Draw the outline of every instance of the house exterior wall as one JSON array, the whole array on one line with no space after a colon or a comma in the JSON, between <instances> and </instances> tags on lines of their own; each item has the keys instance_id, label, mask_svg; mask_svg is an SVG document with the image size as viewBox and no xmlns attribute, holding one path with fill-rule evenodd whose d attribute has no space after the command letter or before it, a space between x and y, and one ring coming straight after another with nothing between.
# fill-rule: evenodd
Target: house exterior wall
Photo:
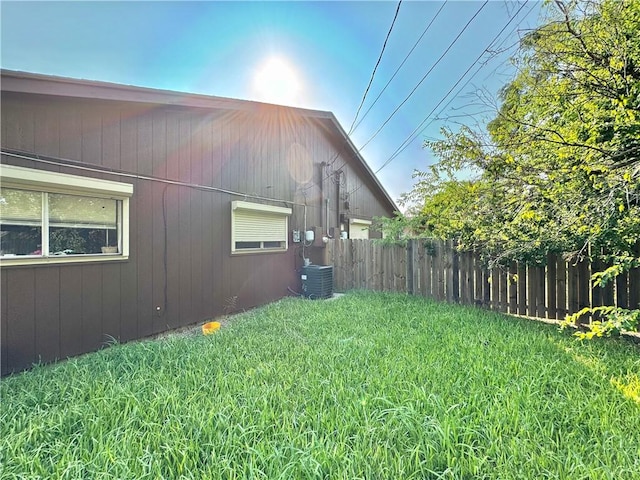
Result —
<instances>
[{"instance_id":1,"label":"house exterior wall","mask_svg":"<svg viewBox=\"0 0 640 480\"><path fill-rule=\"evenodd\" d=\"M27 368L34 362L48 362L98 349L113 338L123 343L198 322L232 311L248 309L288 295L288 288L300 290L301 245L291 243L291 229L304 229L304 208L300 205L270 202L275 205L292 207L293 212L289 220L289 249L281 253L231 254L231 201L245 199L226 193L52 165L3 155L2 163L132 183L134 191L130 201L129 260L37 266L4 266L0 269L2 374ZM328 132L325 121L299 114L291 109L266 105L254 111L217 109L12 92L2 92L2 147L107 169L218 188L308 205L305 223L327 232L325 198L329 198L329 227L339 227L341 198L348 192L349 208L361 217L387 216L393 213L365 172L351 165L353 152ZM327 176L327 162L343 168L345 179L340 187ZM322 263L324 249L315 246L305 252L315 263Z\"/></svg>"}]
</instances>

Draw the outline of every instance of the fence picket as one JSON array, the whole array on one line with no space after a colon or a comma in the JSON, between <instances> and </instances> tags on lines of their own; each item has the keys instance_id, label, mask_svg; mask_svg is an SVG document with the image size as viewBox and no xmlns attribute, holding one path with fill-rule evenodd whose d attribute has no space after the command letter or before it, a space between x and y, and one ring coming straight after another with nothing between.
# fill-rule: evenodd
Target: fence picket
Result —
<instances>
[{"instance_id":1,"label":"fence picket","mask_svg":"<svg viewBox=\"0 0 640 480\"><path fill-rule=\"evenodd\" d=\"M457 242L453 240L451 244L452 254L452 295L452 301L456 303L460 303L460 257L459 253L457 249Z\"/></svg>"},{"instance_id":2,"label":"fence picket","mask_svg":"<svg viewBox=\"0 0 640 480\"><path fill-rule=\"evenodd\" d=\"M482 273L483 282L482 283L483 292L482 303L483 307L488 308L492 308L490 307L491 301L491 285L490 281L491 273L489 269L483 268Z\"/></svg>"},{"instance_id":3,"label":"fence picket","mask_svg":"<svg viewBox=\"0 0 640 480\"><path fill-rule=\"evenodd\" d=\"M629 294L628 290L629 278L628 273L625 272L616 278L616 286L615 290L616 298L616 306L623 308L629 308Z\"/></svg>"},{"instance_id":4,"label":"fence picket","mask_svg":"<svg viewBox=\"0 0 640 480\"><path fill-rule=\"evenodd\" d=\"M427 288L428 294L431 298L435 298L437 294L437 290L435 286L437 282L437 278L435 274L435 266L434 261L436 253L435 245L429 243L428 250L425 246L425 258L426 262L425 267L427 270L425 279L427 283Z\"/></svg>"},{"instance_id":5,"label":"fence picket","mask_svg":"<svg viewBox=\"0 0 640 480\"><path fill-rule=\"evenodd\" d=\"M517 275L518 271L516 262L511 262L509 266L508 282L509 300L509 313L514 314L518 314L518 292Z\"/></svg>"},{"instance_id":6,"label":"fence picket","mask_svg":"<svg viewBox=\"0 0 640 480\"><path fill-rule=\"evenodd\" d=\"M498 311L543 318L562 319L569 313L574 313L587 306L615 304L624 308L640 308L640 267L620 276L609 286L592 288L590 278L592 273L607 268L607 264L597 261L590 263L584 260L575 264L566 262L560 255L548 255L546 267L533 266L512 262L507 269L501 268L486 269L477 252L458 252L454 241L424 240L411 240L408 247L384 245L367 240L344 240L334 239L327 245L326 255L334 266L335 291L344 291L355 288L383 291L410 292L439 300L487 307ZM580 323L591 321L586 315Z\"/></svg>"},{"instance_id":7,"label":"fence picket","mask_svg":"<svg viewBox=\"0 0 640 480\"><path fill-rule=\"evenodd\" d=\"M473 278L471 266L472 262L471 252L462 252L460 255L460 302L463 304L470 304L473 296Z\"/></svg>"},{"instance_id":8,"label":"fence picket","mask_svg":"<svg viewBox=\"0 0 640 480\"><path fill-rule=\"evenodd\" d=\"M567 262L559 254L556 258L556 317L558 319L564 319L568 312L567 303Z\"/></svg>"},{"instance_id":9,"label":"fence picket","mask_svg":"<svg viewBox=\"0 0 640 480\"><path fill-rule=\"evenodd\" d=\"M572 314L576 313L579 309L578 286L578 268L573 262L568 265L568 296L567 300L568 308L568 314Z\"/></svg>"},{"instance_id":10,"label":"fence picket","mask_svg":"<svg viewBox=\"0 0 640 480\"><path fill-rule=\"evenodd\" d=\"M552 254L547 254L546 277L547 307L547 318L554 319L557 317L557 288L558 284L557 279L557 263L556 256Z\"/></svg>"},{"instance_id":11,"label":"fence picket","mask_svg":"<svg viewBox=\"0 0 640 480\"><path fill-rule=\"evenodd\" d=\"M630 270L628 274L629 278L629 286L628 303L630 309L636 309L640 308L640 268L635 268ZM640 242L638 242L635 247L633 254L636 258L640 258Z\"/></svg>"},{"instance_id":12,"label":"fence picket","mask_svg":"<svg viewBox=\"0 0 640 480\"><path fill-rule=\"evenodd\" d=\"M538 271L535 267L531 266L527 266L527 315L531 317L536 316L537 311L537 307L536 303L537 299L537 293L538 281L537 277Z\"/></svg>"},{"instance_id":13,"label":"fence picket","mask_svg":"<svg viewBox=\"0 0 640 480\"><path fill-rule=\"evenodd\" d=\"M474 288L474 299L473 304L478 306L482 306L483 302L483 275L482 262L479 254L475 252L473 258Z\"/></svg>"},{"instance_id":14,"label":"fence picket","mask_svg":"<svg viewBox=\"0 0 640 480\"><path fill-rule=\"evenodd\" d=\"M545 267L541 266L538 266L533 268L535 268L537 272L537 278L538 282L536 290L536 317L541 318L547 318L546 299L545 300L546 286Z\"/></svg>"},{"instance_id":15,"label":"fence picket","mask_svg":"<svg viewBox=\"0 0 640 480\"><path fill-rule=\"evenodd\" d=\"M490 305L489 305L491 309L498 310L500 309L500 291L499 268L495 266L490 272Z\"/></svg>"},{"instance_id":16,"label":"fence picket","mask_svg":"<svg viewBox=\"0 0 640 480\"><path fill-rule=\"evenodd\" d=\"M517 313L520 315L527 315L527 276L526 267L523 263L518 263L517 270L518 279L517 280L518 302L518 308Z\"/></svg>"},{"instance_id":17,"label":"fence picket","mask_svg":"<svg viewBox=\"0 0 640 480\"><path fill-rule=\"evenodd\" d=\"M446 240L443 245L444 249L444 256L443 254L444 261L445 291L445 297L448 302L454 302L454 289L453 266L453 244L451 240Z\"/></svg>"},{"instance_id":18,"label":"fence picket","mask_svg":"<svg viewBox=\"0 0 640 480\"><path fill-rule=\"evenodd\" d=\"M433 265L434 265L433 278L435 284L433 287L434 298L441 301L445 300L445 290L444 267L444 257L443 253L444 245L439 241L435 241L435 253Z\"/></svg>"},{"instance_id":19,"label":"fence picket","mask_svg":"<svg viewBox=\"0 0 640 480\"><path fill-rule=\"evenodd\" d=\"M578 294L579 310L590 306L591 275L589 263L584 260L578 263L579 274L578 279ZM583 323L590 323L592 319L590 315L586 315L582 320Z\"/></svg>"},{"instance_id":20,"label":"fence picket","mask_svg":"<svg viewBox=\"0 0 640 480\"><path fill-rule=\"evenodd\" d=\"M508 272L503 268L499 268L498 274L499 302L499 311L507 313L509 304L508 289Z\"/></svg>"}]
</instances>

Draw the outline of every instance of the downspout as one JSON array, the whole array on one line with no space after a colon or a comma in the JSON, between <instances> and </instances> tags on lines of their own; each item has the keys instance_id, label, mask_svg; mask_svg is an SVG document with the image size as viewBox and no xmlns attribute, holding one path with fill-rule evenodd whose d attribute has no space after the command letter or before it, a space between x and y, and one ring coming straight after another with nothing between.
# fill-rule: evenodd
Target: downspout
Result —
<instances>
[{"instance_id":1,"label":"downspout","mask_svg":"<svg viewBox=\"0 0 640 480\"><path fill-rule=\"evenodd\" d=\"M333 238L329 233L329 205L330 201L328 197L325 200L326 218L325 222L326 226L326 234L328 238Z\"/></svg>"},{"instance_id":2,"label":"downspout","mask_svg":"<svg viewBox=\"0 0 640 480\"><path fill-rule=\"evenodd\" d=\"M340 191L341 177L343 174L342 170L338 170L336 173L336 226L338 231L340 231L340 226L341 222L340 215Z\"/></svg>"},{"instance_id":3,"label":"downspout","mask_svg":"<svg viewBox=\"0 0 640 480\"><path fill-rule=\"evenodd\" d=\"M327 194L325 187L325 170L327 166L327 162L323 162L320 164L321 168L320 179L321 201L321 223L325 224L320 226L322 226L326 236L329 238L332 238L329 233L329 197ZM323 216L322 208L326 209Z\"/></svg>"}]
</instances>

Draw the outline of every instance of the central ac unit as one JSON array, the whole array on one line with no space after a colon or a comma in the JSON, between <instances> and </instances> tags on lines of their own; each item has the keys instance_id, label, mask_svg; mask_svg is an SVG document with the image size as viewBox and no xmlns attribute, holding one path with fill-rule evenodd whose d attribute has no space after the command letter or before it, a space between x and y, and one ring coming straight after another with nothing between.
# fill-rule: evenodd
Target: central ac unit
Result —
<instances>
[{"instance_id":1,"label":"central ac unit","mask_svg":"<svg viewBox=\"0 0 640 480\"><path fill-rule=\"evenodd\" d=\"M310 299L316 299L331 298L333 295L333 266L327 266L309 265L302 268L302 291L304 296Z\"/></svg>"}]
</instances>

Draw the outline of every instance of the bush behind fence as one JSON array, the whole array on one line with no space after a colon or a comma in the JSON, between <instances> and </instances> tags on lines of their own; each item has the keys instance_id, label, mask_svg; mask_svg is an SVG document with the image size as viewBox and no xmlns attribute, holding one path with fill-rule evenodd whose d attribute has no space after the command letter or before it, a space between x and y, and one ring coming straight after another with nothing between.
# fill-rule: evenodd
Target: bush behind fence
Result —
<instances>
[{"instance_id":1,"label":"bush behind fence","mask_svg":"<svg viewBox=\"0 0 640 480\"><path fill-rule=\"evenodd\" d=\"M585 307L612 305L632 309L640 308L640 269L634 269L604 287L593 287L590 275L607 267L602 261L589 262L585 260L577 263L568 262L558 255L548 254L546 266L531 266L514 262L506 268L486 268L476 252L458 252L452 240L409 240L406 246L386 245L370 240L345 240L335 239L328 244L328 258L334 266L335 290L362 289L411 293L443 301L480 306L502 312L539 318L561 320ZM587 322L592 318L585 317L582 321Z\"/></svg>"}]
</instances>

